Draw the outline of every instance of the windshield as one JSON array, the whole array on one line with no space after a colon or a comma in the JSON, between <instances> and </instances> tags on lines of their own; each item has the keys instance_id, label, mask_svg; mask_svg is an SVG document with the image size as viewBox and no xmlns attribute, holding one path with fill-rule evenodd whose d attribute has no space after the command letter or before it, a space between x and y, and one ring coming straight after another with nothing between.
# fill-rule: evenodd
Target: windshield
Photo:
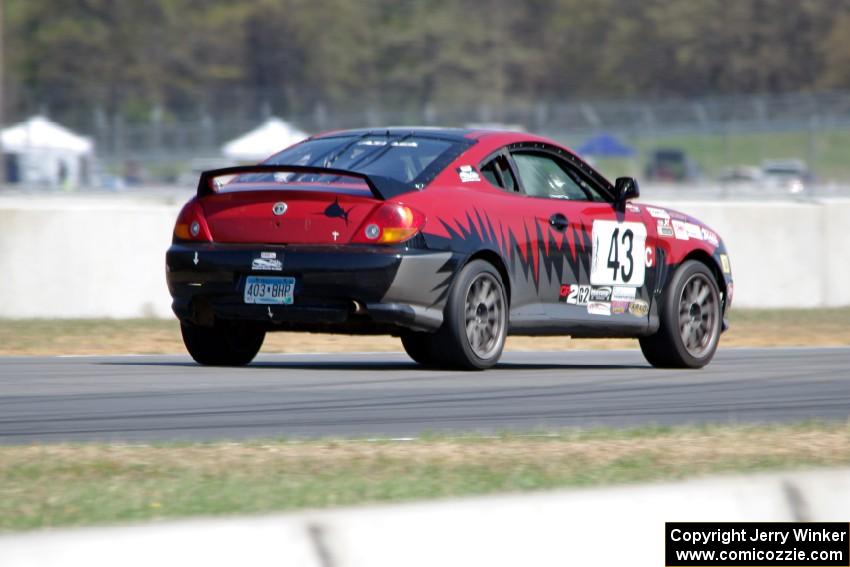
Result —
<instances>
[{"instance_id":1,"label":"windshield","mask_svg":"<svg viewBox=\"0 0 850 567\"><path fill-rule=\"evenodd\" d=\"M465 146L462 142L441 138L409 134L392 135L367 133L362 135L347 135L307 140L268 159L264 164L277 165L304 165L349 170L386 177L402 182L423 186L462 151ZM287 181L332 182L337 176L309 174L294 174Z\"/></svg>"}]
</instances>

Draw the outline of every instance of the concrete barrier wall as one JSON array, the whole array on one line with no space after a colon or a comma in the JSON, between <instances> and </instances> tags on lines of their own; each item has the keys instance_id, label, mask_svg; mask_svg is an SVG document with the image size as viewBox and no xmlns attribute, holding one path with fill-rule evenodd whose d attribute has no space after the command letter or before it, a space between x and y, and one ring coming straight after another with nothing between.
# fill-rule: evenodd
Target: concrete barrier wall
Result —
<instances>
[{"instance_id":1,"label":"concrete barrier wall","mask_svg":"<svg viewBox=\"0 0 850 567\"><path fill-rule=\"evenodd\" d=\"M850 305L850 199L837 199L816 203L768 202L735 202L685 201L661 203L694 216L709 225L723 238L729 252L735 284L734 306L741 307L826 307Z\"/></svg>"},{"instance_id":2,"label":"concrete barrier wall","mask_svg":"<svg viewBox=\"0 0 850 567\"><path fill-rule=\"evenodd\" d=\"M119 201L79 197L0 200L0 317L14 318L151 317L171 317L170 298L165 283L164 254L170 244L173 225L180 206L153 201L123 199Z\"/></svg>"},{"instance_id":3,"label":"concrete barrier wall","mask_svg":"<svg viewBox=\"0 0 850 567\"><path fill-rule=\"evenodd\" d=\"M141 317L171 317L170 300L164 281L164 255L180 204L151 199L76 197L24 197L0 199L0 318ZM809 307L850 305L850 199L816 203L683 201L660 203L700 218L716 230L726 241L736 282L735 305L739 307Z\"/></svg>"},{"instance_id":4,"label":"concrete barrier wall","mask_svg":"<svg viewBox=\"0 0 850 567\"><path fill-rule=\"evenodd\" d=\"M208 567L242 565L405 567L462 566L503 566L626 565L656 567L664 564L664 523L668 521L823 521L846 522L850 503L850 471L836 471L766 475L641 486L553 492L330 511L312 511L276 516L179 522L132 527L82 529L0 536L0 564L4 567L99 566L204 565Z\"/></svg>"}]
</instances>

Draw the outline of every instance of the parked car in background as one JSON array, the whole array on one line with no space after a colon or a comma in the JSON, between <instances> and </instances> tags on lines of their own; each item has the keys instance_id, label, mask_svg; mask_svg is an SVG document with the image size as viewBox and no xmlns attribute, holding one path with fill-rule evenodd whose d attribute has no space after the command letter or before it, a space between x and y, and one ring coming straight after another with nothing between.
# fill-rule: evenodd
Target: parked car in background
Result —
<instances>
[{"instance_id":1,"label":"parked car in background","mask_svg":"<svg viewBox=\"0 0 850 567\"><path fill-rule=\"evenodd\" d=\"M797 159L769 159L763 161L761 167L763 179L763 184L768 188L778 189L792 193L801 193L814 182L814 176L807 164L803 160Z\"/></svg>"},{"instance_id":2,"label":"parked car in background","mask_svg":"<svg viewBox=\"0 0 850 567\"><path fill-rule=\"evenodd\" d=\"M655 181L684 183L696 181L700 175L700 170L698 164L686 154L685 150L671 148L653 150L650 154L645 171L646 179Z\"/></svg>"},{"instance_id":3,"label":"parked car in background","mask_svg":"<svg viewBox=\"0 0 850 567\"><path fill-rule=\"evenodd\" d=\"M760 193L764 191L764 176L760 167L752 165L738 165L724 168L717 177L717 181L726 189L732 191L736 194L747 193Z\"/></svg>"},{"instance_id":4,"label":"parked car in background","mask_svg":"<svg viewBox=\"0 0 850 567\"><path fill-rule=\"evenodd\" d=\"M725 184L751 184L756 185L762 183L764 175L760 167L754 166L748 166L736 166L724 168L718 176L718 181Z\"/></svg>"}]
</instances>

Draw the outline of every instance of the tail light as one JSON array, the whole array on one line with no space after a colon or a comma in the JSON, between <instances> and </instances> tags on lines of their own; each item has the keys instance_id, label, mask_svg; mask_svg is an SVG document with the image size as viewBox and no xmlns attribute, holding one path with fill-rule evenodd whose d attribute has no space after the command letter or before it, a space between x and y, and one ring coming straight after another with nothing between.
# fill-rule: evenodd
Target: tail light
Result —
<instances>
[{"instance_id":1,"label":"tail light","mask_svg":"<svg viewBox=\"0 0 850 567\"><path fill-rule=\"evenodd\" d=\"M397 203L384 203L373 212L360 227L352 239L354 243L370 243L391 244L404 242L414 236L424 224L425 216L416 210Z\"/></svg>"},{"instance_id":2,"label":"tail light","mask_svg":"<svg viewBox=\"0 0 850 567\"><path fill-rule=\"evenodd\" d=\"M201 206L196 199L192 199L183 207L178 216L174 230L174 241L199 241L211 242L212 238Z\"/></svg>"}]
</instances>

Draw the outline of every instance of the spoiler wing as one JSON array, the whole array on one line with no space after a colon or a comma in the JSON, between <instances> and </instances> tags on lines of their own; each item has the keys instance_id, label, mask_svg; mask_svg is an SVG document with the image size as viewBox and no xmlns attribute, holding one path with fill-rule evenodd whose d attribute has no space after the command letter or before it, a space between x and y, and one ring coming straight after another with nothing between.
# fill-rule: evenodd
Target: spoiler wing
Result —
<instances>
[{"instance_id":1,"label":"spoiler wing","mask_svg":"<svg viewBox=\"0 0 850 567\"><path fill-rule=\"evenodd\" d=\"M276 173L280 172L293 173L308 173L327 175L335 175L363 179L376 199L385 200L409 192L417 190L411 185L388 177L373 175L355 171L314 166L290 165L275 165L261 164L257 165L236 166L211 170L202 172L198 183L197 194L199 198L216 192L212 185L212 180L218 176L258 173Z\"/></svg>"}]
</instances>

